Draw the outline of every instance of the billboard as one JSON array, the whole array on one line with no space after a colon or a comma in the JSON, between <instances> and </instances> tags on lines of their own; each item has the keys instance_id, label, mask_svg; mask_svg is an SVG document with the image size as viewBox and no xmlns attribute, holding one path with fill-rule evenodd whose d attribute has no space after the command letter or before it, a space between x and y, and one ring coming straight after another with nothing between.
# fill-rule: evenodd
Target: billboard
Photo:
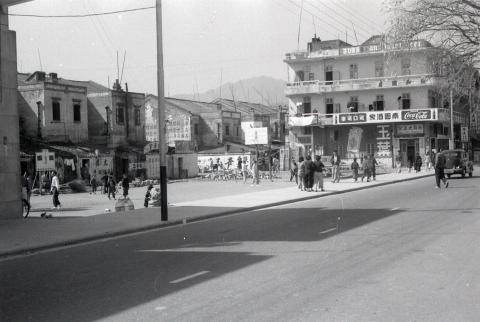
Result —
<instances>
[{"instance_id":1,"label":"billboard","mask_svg":"<svg viewBox=\"0 0 480 322\"><path fill-rule=\"evenodd\" d=\"M247 145L264 144L268 144L268 128L266 127L261 127L259 128L247 128L245 131L245 144Z\"/></svg>"},{"instance_id":2,"label":"billboard","mask_svg":"<svg viewBox=\"0 0 480 322\"><path fill-rule=\"evenodd\" d=\"M55 153L51 151L50 153L48 149L42 149L42 151L40 152L36 152L35 155L36 167L36 171L49 171L56 170L55 165Z\"/></svg>"},{"instance_id":3,"label":"billboard","mask_svg":"<svg viewBox=\"0 0 480 322\"><path fill-rule=\"evenodd\" d=\"M176 141L191 141L191 132L190 117L187 115L178 115L173 118L170 114L166 125L167 131L167 141L170 146L174 146Z\"/></svg>"}]
</instances>

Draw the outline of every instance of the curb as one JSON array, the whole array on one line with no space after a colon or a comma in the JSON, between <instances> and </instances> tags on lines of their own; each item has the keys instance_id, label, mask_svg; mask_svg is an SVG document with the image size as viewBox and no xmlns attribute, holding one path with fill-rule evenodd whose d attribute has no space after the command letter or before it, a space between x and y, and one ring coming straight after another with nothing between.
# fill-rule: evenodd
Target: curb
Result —
<instances>
[{"instance_id":1,"label":"curb","mask_svg":"<svg viewBox=\"0 0 480 322\"><path fill-rule=\"evenodd\" d=\"M387 182L376 183L371 185L351 188L339 191L328 192L321 194L302 197L275 202L249 207L218 212L213 214L207 214L196 217L192 217L148 225L147 226L130 229L129 228L117 231L104 233L65 241L54 242L39 246L28 247L0 253L0 259L4 259L22 255L28 255L47 250L51 250L68 246L73 246L96 241L106 240L111 238L145 232L163 228L185 224L198 222L225 216L247 212L278 206L335 195L347 193L355 191L359 191L375 187L379 187L401 182L411 181L432 176L435 174L426 174L420 176L395 180Z\"/></svg>"}]
</instances>

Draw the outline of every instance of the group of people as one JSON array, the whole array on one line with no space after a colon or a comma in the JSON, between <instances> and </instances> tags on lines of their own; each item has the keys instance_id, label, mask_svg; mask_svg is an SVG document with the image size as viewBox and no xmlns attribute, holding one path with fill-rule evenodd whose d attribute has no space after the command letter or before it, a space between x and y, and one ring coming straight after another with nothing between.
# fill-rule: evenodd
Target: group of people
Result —
<instances>
[{"instance_id":1,"label":"group of people","mask_svg":"<svg viewBox=\"0 0 480 322\"><path fill-rule=\"evenodd\" d=\"M358 181L359 174L359 170L363 170L363 173L361 177L361 181L363 182L366 176L368 182L372 180L376 180L376 167L378 163L374 155L372 153L369 157L368 153L367 155L360 157L360 163L357 162L357 158L355 157L350 167L352 171L352 175L355 183Z\"/></svg>"},{"instance_id":2,"label":"group of people","mask_svg":"<svg viewBox=\"0 0 480 322\"><path fill-rule=\"evenodd\" d=\"M308 155L304 158L299 156L298 164L293 158L292 163L293 167L292 168L290 182L295 178L296 183L301 191L307 191L312 192L315 187L315 191L324 191L324 181L323 179L325 170L325 166L321 160L321 156L316 156L313 162L311 156Z\"/></svg>"},{"instance_id":3,"label":"group of people","mask_svg":"<svg viewBox=\"0 0 480 322\"><path fill-rule=\"evenodd\" d=\"M26 211L25 218L28 217L31 207L30 199L31 197L31 192L34 185L27 170L23 176L21 181L22 195L22 200L25 205L27 209ZM60 187L58 176L56 171L52 171L51 174L50 192L52 195L53 209L61 209L61 203L59 199ZM40 178L40 191L42 195L47 188L48 172L44 172Z\"/></svg>"}]
</instances>

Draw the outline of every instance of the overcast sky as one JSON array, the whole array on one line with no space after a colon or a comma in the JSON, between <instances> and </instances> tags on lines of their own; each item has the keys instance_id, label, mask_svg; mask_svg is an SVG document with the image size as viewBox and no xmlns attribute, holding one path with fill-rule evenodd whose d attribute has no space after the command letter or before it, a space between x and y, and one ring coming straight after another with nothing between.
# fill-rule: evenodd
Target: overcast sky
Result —
<instances>
[{"instance_id":1,"label":"overcast sky","mask_svg":"<svg viewBox=\"0 0 480 322\"><path fill-rule=\"evenodd\" d=\"M286 80L285 53L297 50L297 40L301 5L303 1L302 21L300 31L300 49L305 49L307 43L315 33L322 39L347 38L350 43L355 44L383 31L385 22L381 0L163 0L163 17L165 89L167 95L201 92L218 87L222 76L222 84L252 77L264 75ZM40 69L40 60L44 72L58 72L59 77L80 80L93 80L105 85L110 77L110 85L117 76L117 50L121 69L125 50L126 58L122 83L128 82L130 91L156 93L156 39L155 8L147 10L83 18L56 18L10 17L10 28L17 32L18 67L20 72L31 72ZM143 7L155 6L155 0L36 0L10 8L10 14L63 15L96 13Z\"/></svg>"}]
</instances>

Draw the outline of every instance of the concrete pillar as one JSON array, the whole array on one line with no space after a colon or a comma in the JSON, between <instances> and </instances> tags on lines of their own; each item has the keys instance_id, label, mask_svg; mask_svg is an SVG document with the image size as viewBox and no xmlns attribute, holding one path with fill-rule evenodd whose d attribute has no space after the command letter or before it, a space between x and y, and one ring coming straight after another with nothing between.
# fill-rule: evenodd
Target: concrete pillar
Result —
<instances>
[{"instance_id":1,"label":"concrete pillar","mask_svg":"<svg viewBox=\"0 0 480 322\"><path fill-rule=\"evenodd\" d=\"M19 119L17 105L17 84L16 37L15 32L8 30L7 6L0 6L0 84L1 88L0 99L0 204L0 219L22 218L21 201L21 190L19 150Z\"/></svg>"}]
</instances>

